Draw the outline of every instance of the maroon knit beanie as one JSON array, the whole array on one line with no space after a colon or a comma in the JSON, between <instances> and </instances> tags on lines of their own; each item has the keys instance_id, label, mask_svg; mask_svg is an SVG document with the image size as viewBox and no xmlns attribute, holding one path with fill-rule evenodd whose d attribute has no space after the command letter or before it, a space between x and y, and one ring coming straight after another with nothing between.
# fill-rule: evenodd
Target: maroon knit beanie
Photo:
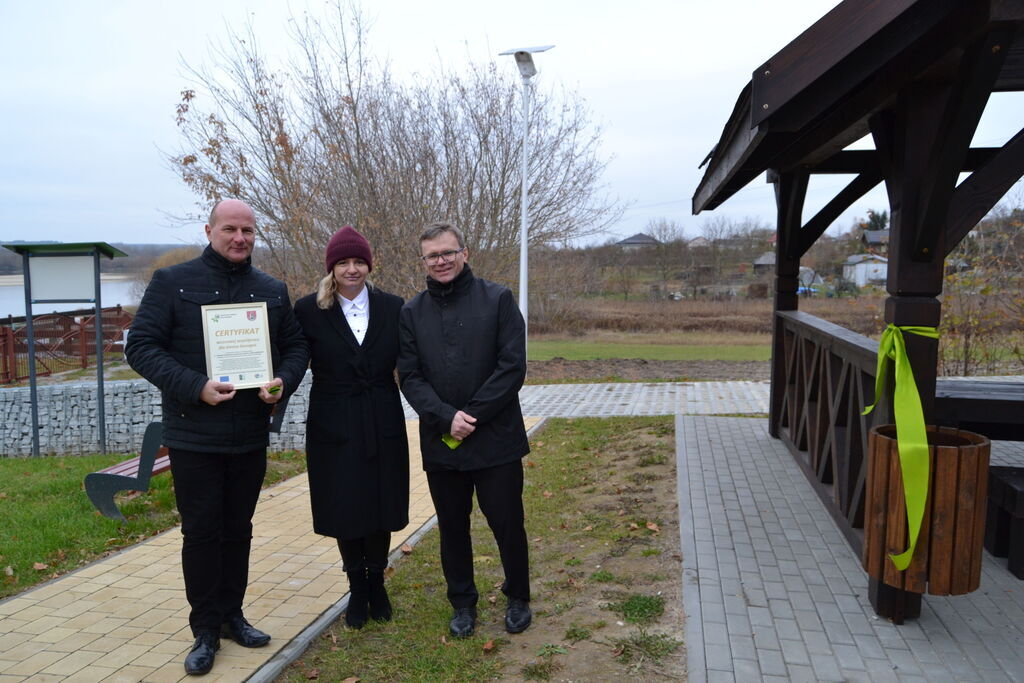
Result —
<instances>
[{"instance_id":1,"label":"maroon knit beanie","mask_svg":"<svg viewBox=\"0 0 1024 683\"><path fill-rule=\"evenodd\" d=\"M348 258L359 258L365 261L371 271L373 267L371 249L369 243L363 235L350 226L345 226L336 232L331 238L326 248L325 261L326 272L331 273L335 264L339 261Z\"/></svg>"}]
</instances>

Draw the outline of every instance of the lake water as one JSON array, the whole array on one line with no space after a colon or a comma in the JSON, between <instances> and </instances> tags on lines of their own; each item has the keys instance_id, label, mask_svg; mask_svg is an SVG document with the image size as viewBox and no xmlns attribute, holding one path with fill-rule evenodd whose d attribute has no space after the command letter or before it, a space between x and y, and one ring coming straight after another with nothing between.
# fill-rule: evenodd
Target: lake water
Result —
<instances>
[{"instance_id":1,"label":"lake water","mask_svg":"<svg viewBox=\"0 0 1024 683\"><path fill-rule=\"evenodd\" d=\"M101 281L101 303L104 308L119 305L126 306L139 304L137 298L133 297L131 291L133 284L132 280ZM0 318L6 319L8 315L19 317L25 315L24 287L20 282L16 284L0 284ZM33 315L39 315L56 311L65 311L89 308L92 304L88 303L74 303L60 304L32 304ZM92 296L92 289L82 297Z\"/></svg>"}]
</instances>

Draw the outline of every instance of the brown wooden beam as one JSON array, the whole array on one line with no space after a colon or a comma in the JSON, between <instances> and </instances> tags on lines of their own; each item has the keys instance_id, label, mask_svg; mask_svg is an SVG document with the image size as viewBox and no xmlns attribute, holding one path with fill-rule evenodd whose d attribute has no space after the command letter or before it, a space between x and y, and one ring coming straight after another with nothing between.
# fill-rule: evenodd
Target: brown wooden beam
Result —
<instances>
[{"instance_id":1,"label":"brown wooden beam","mask_svg":"<svg viewBox=\"0 0 1024 683\"><path fill-rule=\"evenodd\" d=\"M945 256L945 237L952 192L965 161L970 144L1016 31L1016 27L1001 25L985 34L966 49L955 80L948 87L937 133L941 144L934 144L929 157L927 182L920 188L924 193L922 207L915 230L914 248L911 257L916 261L931 262L937 252Z\"/></svg>"},{"instance_id":2,"label":"brown wooden beam","mask_svg":"<svg viewBox=\"0 0 1024 683\"><path fill-rule=\"evenodd\" d=\"M798 258L803 256L814 243L839 216L856 201L882 181L881 173L877 169L860 174L846 186L800 229L798 239L790 242L789 246L797 251L792 255Z\"/></svg>"},{"instance_id":3,"label":"brown wooden beam","mask_svg":"<svg viewBox=\"0 0 1024 683\"><path fill-rule=\"evenodd\" d=\"M1024 174L1024 128L1010 140L982 167L977 170L955 189L949 208L945 239L945 255L949 254Z\"/></svg>"},{"instance_id":4,"label":"brown wooden beam","mask_svg":"<svg viewBox=\"0 0 1024 683\"><path fill-rule=\"evenodd\" d=\"M877 150L844 150L819 163L809 167L812 174L846 174L851 175L875 172L881 174L880 162ZM984 147L969 149L964 163L961 172L972 172L978 170L999 152L1001 148Z\"/></svg>"}]
</instances>

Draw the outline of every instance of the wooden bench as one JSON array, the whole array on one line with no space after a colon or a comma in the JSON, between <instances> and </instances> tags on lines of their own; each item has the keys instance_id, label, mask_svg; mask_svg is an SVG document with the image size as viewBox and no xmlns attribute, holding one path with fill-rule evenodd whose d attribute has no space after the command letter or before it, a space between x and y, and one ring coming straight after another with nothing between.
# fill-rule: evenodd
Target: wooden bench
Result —
<instances>
[{"instance_id":1,"label":"wooden bench","mask_svg":"<svg viewBox=\"0 0 1024 683\"><path fill-rule=\"evenodd\" d=\"M955 427L982 434L993 440L1024 440L1024 382L997 381L950 380L939 378L936 385L934 424Z\"/></svg>"},{"instance_id":2,"label":"wooden bench","mask_svg":"<svg viewBox=\"0 0 1024 683\"><path fill-rule=\"evenodd\" d=\"M167 471L170 467L170 459L166 447L161 446L162 436L162 422L153 422L148 425L145 431L140 455L97 472L86 475L84 482L88 497L101 514L109 518L122 520L126 520L114 502L114 495L119 492L129 490L146 492L148 489L151 476Z\"/></svg>"},{"instance_id":3,"label":"wooden bench","mask_svg":"<svg viewBox=\"0 0 1024 683\"><path fill-rule=\"evenodd\" d=\"M989 472L989 488L986 521L985 540L985 547L994 557L1008 557L1008 570L1019 579L1024 579L1024 468L992 466Z\"/></svg>"}]
</instances>

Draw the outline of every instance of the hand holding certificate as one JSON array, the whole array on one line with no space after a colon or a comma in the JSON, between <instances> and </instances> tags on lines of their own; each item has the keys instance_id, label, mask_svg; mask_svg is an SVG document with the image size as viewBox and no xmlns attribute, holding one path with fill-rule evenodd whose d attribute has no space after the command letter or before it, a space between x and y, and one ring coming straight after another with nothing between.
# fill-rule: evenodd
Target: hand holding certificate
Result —
<instances>
[{"instance_id":1,"label":"hand holding certificate","mask_svg":"<svg viewBox=\"0 0 1024 683\"><path fill-rule=\"evenodd\" d=\"M260 387L274 379L270 343L267 309L265 302L210 305L201 306L208 377L212 380L232 384L235 390Z\"/></svg>"}]
</instances>

